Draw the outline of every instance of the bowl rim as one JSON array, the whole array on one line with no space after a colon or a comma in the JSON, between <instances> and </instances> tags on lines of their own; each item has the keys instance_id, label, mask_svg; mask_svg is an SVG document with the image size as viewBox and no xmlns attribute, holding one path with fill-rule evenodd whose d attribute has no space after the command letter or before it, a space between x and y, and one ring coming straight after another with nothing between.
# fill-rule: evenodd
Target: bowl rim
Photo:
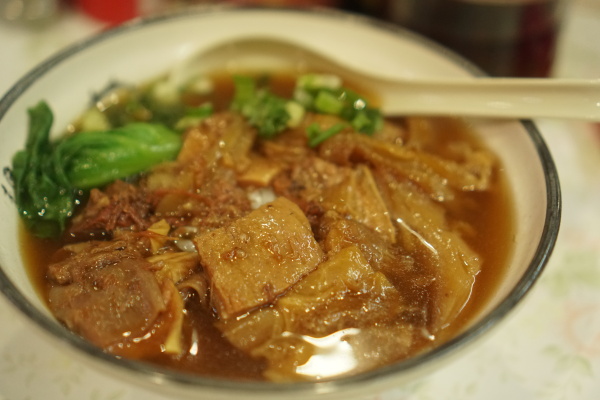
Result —
<instances>
[{"instance_id":1,"label":"bowl rim","mask_svg":"<svg viewBox=\"0 0 600 400\"><path fill-rule=\"evenodd\" d=\"M461 344L472 342L496 325L529 293L547 264L558 237L562 208L561 192L557 170L548 148L534 122L530 120L520 120L538 154L541 166L545 174L546 198L547 206L542 234L531 262L517 283L494 309L467 330L427 352L396 363L354 375L315 382L300 382L284 383L239 381L188 374L139 361L120 358L109 354L57 323L54 318L41 312L21 293L0 266L0 290L10 303L43 331L64 344L81 352L90 357L101 360L111 367L129 371L154 383L163 384L169 382L189 388L203 388L231 393L262 394L294 394L329 393L369 384L428 365L435 359L444 358L457 351ZM375 26L379 29L386 30L436 51L460 66L475 76L484 76L483 71L458 54L435 42L403 27L351 12L324 7L284 7L274 9L270 7L227 4L203 5L150 17L138 18L111 28L68 46L40 63L28 72L9 89L0 100L0 121L24 91L50 70L72 56L92 46L131 31L142 29L147 26L178 19L206 17L218 12L269 12L317 14L337 19L351 20L355 23Z\"/></svg>"}]
</instances>

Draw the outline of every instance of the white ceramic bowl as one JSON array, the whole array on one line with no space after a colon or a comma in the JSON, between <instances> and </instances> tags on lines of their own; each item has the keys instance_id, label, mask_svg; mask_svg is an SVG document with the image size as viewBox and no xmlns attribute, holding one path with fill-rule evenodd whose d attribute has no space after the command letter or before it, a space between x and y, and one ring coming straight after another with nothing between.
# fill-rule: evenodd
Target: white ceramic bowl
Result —
<instances>
[{"instance_id":1,"label":"white ceramic bowl","mask_svg":"<svg viewBox=\"0 0 600 400\"><path fill-rule=\"evenodd\" d=\"M251 36L273 36L306 44L343 62L390 77L416 78L421 77L463 77L479 73L469 64L446 50L402 29L353 15L324 10L296 10L220 7L210 7L137 22L111 30L59 53L24 76L0 101L0 167L9 167L13 153L23 147L27 128L27 108L45 98L55 111L54 130L59 131L85 109L92 93L102 90L111 80L137 83L156 76L195 53L229 39ZM548 149L531 121L478 121L481 137L501 159L513 191L518 223L508 272L489 302L463 333L432 351L411 359L370 372L329 382L288 384L242 383L191 376L164 370L142 363L118 359L101 351L65 328L54 319L34 289L24 268L17 231L18 217L11 195L12 189L7 172L0 179L0 219L4 225L0 235L0 290L38 328L85 360L136 384L151 386L158 390L196 398L298 399L319 398L349 398L374 393L404 382L418 373L424 373L457 354L501 321L523 298L541 273L556 240L560 217L560 194L557 174Z\"/></svg>"}]
</instances>

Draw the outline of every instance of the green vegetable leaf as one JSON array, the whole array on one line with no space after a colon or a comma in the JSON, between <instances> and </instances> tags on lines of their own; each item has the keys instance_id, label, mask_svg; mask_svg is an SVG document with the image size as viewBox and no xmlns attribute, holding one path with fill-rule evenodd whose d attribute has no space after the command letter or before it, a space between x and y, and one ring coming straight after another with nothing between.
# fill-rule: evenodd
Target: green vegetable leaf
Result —
<instances>
[{"instance_id":1,"label":"green vegetable leaf","mask_svg":"<svg viewBox=\"0 0 600 400\"><path fill-rule=\"evenodd\" d=\"M25 149L15 154L13 158L13 166L12 170L15 188L15 198L19 212L25 224L37 237L55 237L64 229L66 221L72 214L74 206L75 190L68 182L62 169L53 163L52 159L46 155L53 153L53 147L49 139L50 129L53 122L53 116L51 110L45 102L41 102L28 110L29 118L29 130Z\"/></svg>"},{"instance_id":2,"label":"green vegetable leaf","mask_svg":"<svg viewBox=\"0 0 600 400\"><path fill-rule=\"evenodd\" d=\"M160 124L133 123L117 129L106 131L83 132L63 138L56 142L51 142L49 137L53 119L52 111L44 101L29 109L29 130L25 149L16 153L13 158L12 170L15 187L15 198L19 212L27 227L38 237L56 237L64 230L67 220L72 216L77 198L84 190L107 184L117 179L126 177L146 170L154 164L174 158L181 147L181 137Z\"/></svg>"},{"instance_id":3,"label":"green vegetable leaf","mask_svg":"<svg viewBox=\"0 0 600 400\"><path fill-rule=\"evenodd\" d=\"M56 162L61 162L71 184L80 189L88 189L104 185L117 179L121 179L146 170L156 164L175 158L181 146L181 137L162 125L145 123L132 123L123 127L107 131L82 132L69 137L59 142L56 147L53 157Z\"/></svg>"}]
</instances>

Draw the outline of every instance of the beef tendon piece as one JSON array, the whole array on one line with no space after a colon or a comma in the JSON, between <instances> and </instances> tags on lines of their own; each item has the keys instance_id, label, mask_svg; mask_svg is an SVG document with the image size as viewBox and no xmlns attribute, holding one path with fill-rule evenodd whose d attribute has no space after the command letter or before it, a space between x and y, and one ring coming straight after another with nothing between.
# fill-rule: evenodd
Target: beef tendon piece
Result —
<instances>
[{"instance_id":1,"label":"beef tendon piece","mask_svg":"<svg viewBox=\"0 0 600 400\"><path fill-rule=\"evenodd\" d=\"M375 231L381 233L385 238L391 242L395 242L396 238L396 232L391 220L386 206L383 201L369 168L364 165L359 165L339 184L326 190L322 200L323 207L327 210L333 210L343 215L347 216L364 224Z\"/></svg>"},{"instance_id":2,"label":"beef tendon piece","mask_svg":"<svg viewBox=\"0 0 600 400\"><path fill-rule=\"evenodd\" d=\"M309 222L298 206L286 198L280 197L274 201L266 204L229 225L198 236L195 240L201 262L209 278L213 305L222 319L238 316L246 311L271 302L317 266L325 257L313 234Z\"/></svg>"},{"instance_id":3,"label":"beef tendon piece","mask_svg":"<svg viewBox=\"0 0 600 400\"><path fill-rule=\"evenodd\" d=\"M79 265L70 265L71 270L81 270L81 273L71 273L72 279L66 284L52 286L49 293L50 307L59 320L63 321L69 328L99 346L105 348L122 341L128 336L135 337L141 336L150 328L161 312L167 308L160 285L151 271L151 264L142 258L132 258L128 255L122 258L115 257L115 249L107 249L111 254L107 263L99 262L97 257L89 257L95 265L87 265L85 257L72 257L70 261ZM66 259L63 264L70 262Z\"/></svg>"},{"instance_id":4,"label":"beef tendon piece","mask_svg":"<svg viewBox=\"0 0 600 400\"><path fill-rule=\"evenodd\" d=\"M217 325L233 345L253 356L265 358L268 364L265 374L271 381L282 381L327 378L371 369L379 365L406 357L414 342L416 328L402 318L408 307L403 301L397 290L383 274L372 269L357 246L349 246L336 254L303 279L273 305L256 310L241 318L222 321Z\"/></svg>"},{"instance_id":5,"label":"beef tendon piece","mask_svg":"<svg viewBox=\"0 0 600 400\"><path fill-rule=\"evenodd\" d=\"M380 141L368 136L355 133L343 133L328 139L319 149L320 156L329 161L342 165L360 162L368 164L377 169L385 168L393 172L397 179L409 179L435 200L440 202L453 200L456 196L456 191L481 191L488 190L491 184L494 159L489 152L465 147L456 150L457 160L442 157L429 153L417 151L409 147Z\"/></svg>"},{"instance_id":6,"label":"beef tendon piece","mask_svg":"<svg viewBox=\"0 0 600 400\"><path fill-rule=\"evenodd\" d=\"M240 173L250 165L249 153L256 136L256 130L249 125L241 115L230 112L220 112L208 118L195 128L190 129L186 132L183 145L177 159L181 163L195 163L201 165L204 170L220 162L223 166L234 169Z\"/></svg>"},{"instance_id":7,"label":"beef tendon piece","mask_svg":"<svg viewBox=\"0 0 600 400\"><path fill-rule=\"evenodd\" d=\"M251 162L249 166L238 178L238 184L245 186L266 187L271 183L275 176L281 172L282 168L280 164L274 161L261 156L255 156L251 158Z\"/></svg>"},{"instance_id":8,"label":"beef tendon piece","mask_svg":"<svg viewBox=\"0 0 600 400\"><path fill-rule=\"evenodd\" d=\"M398 223L400 234L400 243L414 254L422 253L432 265L436 265L438 273L437 286L434 303L436 305L431 314L432 333L445 328L456 318L470 297L475 278L481 269L483 260L479 254L474 251L458 232L451 231L445 209L409 182L396 181L389 171L381 170L376 173L376 178L393 220Z\"/></svg>"}]
</instances>

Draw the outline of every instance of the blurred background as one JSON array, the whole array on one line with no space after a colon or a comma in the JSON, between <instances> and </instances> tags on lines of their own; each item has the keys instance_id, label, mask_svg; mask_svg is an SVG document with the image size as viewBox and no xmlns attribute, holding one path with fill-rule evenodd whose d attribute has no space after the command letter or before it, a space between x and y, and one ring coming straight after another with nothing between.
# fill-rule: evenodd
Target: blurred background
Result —
<instances>
[{"instance_id":1,"label":"blurred background","mask_svg":"<svg viewBox=\"0 0 600 400\"><path fill-rule=\"evenodd\" d=\"M17 24L45 26L60 19L60 15L69 12L79 12L101 24L115 25L139 16L155 15L199 4L214 3L230 3L279 7L289 6L294 7L318 6L337 8L374 17L412 29L439 42L471 60L490 75L503 76L544 77L552 74L557 45L564 20L570 0L0 0L0 16L6 21Z\"/></svg>"}]
</instances>

